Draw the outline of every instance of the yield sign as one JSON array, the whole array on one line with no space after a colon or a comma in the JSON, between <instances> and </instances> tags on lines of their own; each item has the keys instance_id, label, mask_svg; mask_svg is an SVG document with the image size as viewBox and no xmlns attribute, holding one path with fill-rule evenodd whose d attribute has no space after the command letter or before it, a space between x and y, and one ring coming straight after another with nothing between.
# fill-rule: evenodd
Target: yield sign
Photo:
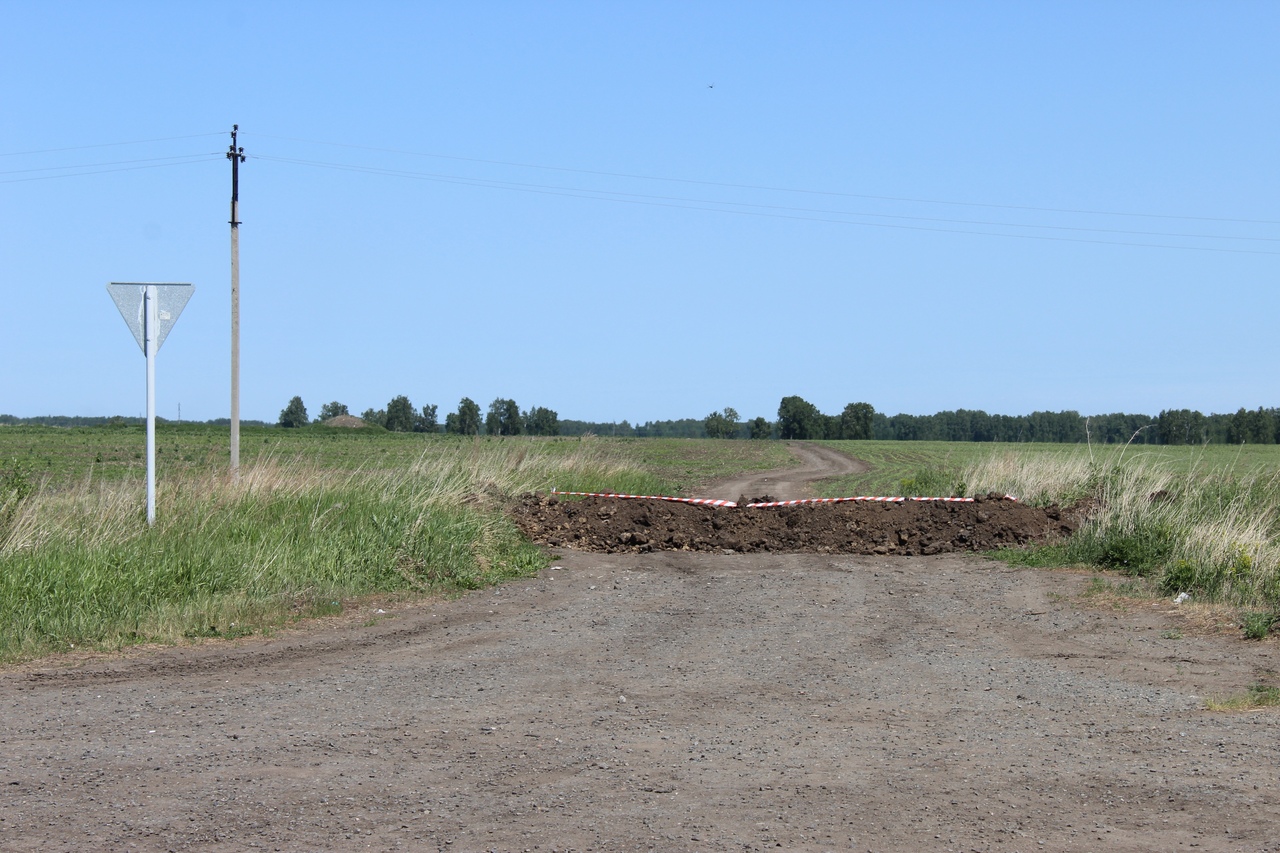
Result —
<instances>
[{"instance_id":1,"label":"yield sign","mask_svg":"<svg viewBox=\"0 0 1280 853\"><path fill-rule=\"evenodd\" d=\"M156 288L158 328L156 332L155 345L157 352L195 290L192 284L181 283L114 283L107 284L107 290L145 355L145 336L144 297L147 286Z\"/></svg>"}]
</instances>

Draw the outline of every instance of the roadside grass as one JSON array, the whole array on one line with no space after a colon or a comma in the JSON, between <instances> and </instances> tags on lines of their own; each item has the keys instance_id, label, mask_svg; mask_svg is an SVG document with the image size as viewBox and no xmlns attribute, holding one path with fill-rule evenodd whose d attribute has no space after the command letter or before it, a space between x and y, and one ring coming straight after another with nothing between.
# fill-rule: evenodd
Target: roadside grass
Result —
<instances>
[{"instance_id":1,"label":"roadside grass","mask_svg":"<svg viewBox=\"0 0 1280 853\"><path fill-rule=\"evenodd\" d=\"M962 496L998 491L1033 505L1078 506L1088 519L1072 539L1027 549L997 552L1000 558L1017 565L1048 567L1086 565L1145 580L1149 596L1174 596L1184 592L1196 601L1237 608L1236 621L1246 638L1266 637L1280 622L1280 445L1173 447L1130 444L1122 446L859 441L825 443L872 464L873 472L825 481L819 488L823 496L874 494L910 496Z\"/></svg>"},{"instance_id":2,"label":"roadside grass","mask_svg":"<svg viewBox=\"0 0 1280 853\"><path fill-rule=\"evenodd\" d=\"M977 491L1003 491L1031 504L1079 505L1088 514L1085 523L1069 541L1031 550L1033 554L1006 557L1022 564L1035 560L1051 565L1084 564L1114 570L1128 576L1150 580L1155 594L1173 596L1184 593L1196 600L1239 607L1246 636L1264 636L1280 609L1280 468L1271 465L1242 470L1235 466L1214 467L1205 460L1226 458L1224 454L1205 454L1198 460L1189 454L1155 454L1134 448L1077 449L1074 454L1028 455L1012 451L996 452L971 464L959 475Z\"/></svg>"},{"instance_id":3,"label":"roadside grass","mask_svg":"<svg viewBox=\"0 0 1280 853\"><path fill-rule=\"evenodd\" d=\"M1147 604L1156 594L1153 586L1148 580L1141 578L1124 578L1116 580L1099 575L1093 575L1080 597L1090 600L1096 605L1103 605L1119 610L1127 610L1138 604Z\"/></svg>"},{"instance_id":4,"label":"roadside grass","mask_svg":"<svg viewBox=\"0 0 1280 853\"><path fill-rule=\"evenodd\" d=\"M1257 683L1249 687L1244 693L1225 697L1213 697L1206 700L1206 709L1213 711L1240 712L1280 706L1280 688Z\"/></svg>"},{"instance_id":5,"label":"roadside grass","mask_svg":"<svg viewBox=\"0 0 1280 853\"><path fill-rule=\"evenodd\" d=\"M137 643L174 643L189 638L254 634L302 617L331 614L348 602L374 593L413 596L455 593L534 572L547 562L541 550L526 542L499 510L503 501L524 492L549 489L661 491L669 485L598 441L536 442L468 440L419 443L417 458L403 466L346 470L327 468L314 459L259 457L233 482L218 470L172 472L159 482L156 526L144 524L142 479L90 480L0 498L0 660L11 662L73 648L115 649Z\"/></svg>"}]
</instances>

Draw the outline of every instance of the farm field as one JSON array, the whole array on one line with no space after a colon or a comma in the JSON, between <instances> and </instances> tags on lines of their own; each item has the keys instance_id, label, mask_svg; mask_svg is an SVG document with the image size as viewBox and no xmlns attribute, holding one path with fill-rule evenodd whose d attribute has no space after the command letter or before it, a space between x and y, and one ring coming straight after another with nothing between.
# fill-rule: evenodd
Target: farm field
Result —
<instances>
[{"instance_id":1,"label":"farm field","mask_svg":"<svg viewBox=\"0 0 1280 853\"><path fill-rule=\"evenodd\" d=\"M402 469L428 455L463 444L485 446L501 442L536 446L538 453L568 455L587 445L606 448L611 456L639 464L662 484L662 490L682 494L715 479L742 472L786 467L794 462L784 443L661 438L647 439L597 437L529 438L478 438L313 426L305 428L241 427L241 465L251 467L264 459L276 464L302 464L333 473ZM145 432L142 426L56 428L39 426L0 426L0 469L20 467L35 480L56 488L88 480L141 480L145 474ZM217 473L228 465L228 428L208 425L164 423L157 426L157 476Z\"/></svg>"},{"instance_id":2,"label":"farm field","mask_svg":"<svg viewBox=\"0 0 1280 853\"><path fill-rule=\"evenodd\" d=\"M18 464L35 479L56 487L89 479L141 479L145 472L145 438L142 426L64 428L16 426L0 428L0 471ZM435 447L477 440L471 438L314 426L306 428L242 427L241 465L251 466L263 458L278 463L304 462L322 470L337 472L404 468ZM1037 459L1090 454L1084 445L949 442L829 441L817 442L869 463L870 471L826 480L817 486L819 496L832 497L859 494L898 494L905 479L933 484L939 476L953 477L972 463L1006 452ZM643 467L658 479L667 493L689 495L707 483L741 473L782 468L795 463L784 441L593 437L585 439ZM1242 473L1259 470L1280 470L1280 445L1202 446L1094 445L1092 455L1101 460L1124 454L1129 459L1155 462L1175 472L1200 471ZM167 423L157 426L157 465L161 478L167 473L212 473L227 465L227 427ZM570 454L584 442L584 438L503 438L501 441L537 444L541 452ZM499 441L480 437L480 443Z\"/></svg>"},{"instance_id":3,"label":"farm field","mask_svg":"<svg viewBox=\"0 0 1280 853\"><path fill-rule=\"evenodd\" d=\"M899 494L904 490L914 492L917 486L930 486L949 491L962 477L962 473L973 464L1004 454L1013 454L1026 459L1091 458L1100 462L1123 458L1136 463L1155 465L1176 474L1187 474L1192 472L1240 475L1263 471L1280 471L1280 445L1240 445L1171 446L1134 444L1129 446L1038 443L1013 444L960 442L826 441L821 443L863 460L871 466L871 471L823 481L817 488L821 496L834 497L860 494L877 495Z\"/></svg>"}]
</instances>

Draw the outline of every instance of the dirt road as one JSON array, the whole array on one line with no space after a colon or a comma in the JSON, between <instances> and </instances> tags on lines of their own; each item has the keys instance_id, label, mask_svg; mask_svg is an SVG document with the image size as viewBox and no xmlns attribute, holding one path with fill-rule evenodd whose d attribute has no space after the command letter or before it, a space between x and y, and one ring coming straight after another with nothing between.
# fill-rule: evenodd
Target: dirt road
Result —
<instances>
[{"instance_id":1,"label":"dirt road","mask_svg":"<svg viewBox=\"0 0 1280 853\"><path fill-rule=\"evenodd\" d=\"M791 442L788 449L801 461L798 467L756 473L715 481L698 497L715 498L735 501L742 495L752 498L768 495L777 500L793 500L814 496L810 485L817 480L867 471L871 469L867 463L850 457L832 448L805 442Z\"/></svg>"},{"instance_id":2,"label":"dirt road","mask_svg":"<svg viewBox=\"0 0 1280 853\"><path fill-rule=\"evenodd\" d=\"M1169 602L1133 613L1077 606L1087 575L1015 569L974 556L890 557L805 554L564 554L541 576L444 602L380 614L372 602L357 619L294 636L139 653L120 659L37 666L0 676L0 851L132 850L798 851L1280 850L1280 715L1208 713L1201 698L1276 679L1276 642L1194 638Z\"/></svg>"}]
</instances>

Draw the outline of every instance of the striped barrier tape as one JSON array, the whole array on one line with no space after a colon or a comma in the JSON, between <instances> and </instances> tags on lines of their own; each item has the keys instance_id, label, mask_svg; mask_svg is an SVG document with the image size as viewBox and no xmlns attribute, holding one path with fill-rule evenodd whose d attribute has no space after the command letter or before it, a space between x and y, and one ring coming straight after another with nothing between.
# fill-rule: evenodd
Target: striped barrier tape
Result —
<instances>
[{"instance_id":1,"label":"striped barrier tape","mask_svg":"<svg viewBox=\"0 0 1280 853\"><path fill-rule=\"evenodd\" d=\"M789 506L814 503L868 502L880 502L891 503L904 502L908 500L919 500L914 498L880 496L859 496L855 497L808 499L754 503L747 504L747 508L759 508Z\"/></svg>"},{"instance_id":2,"label":"striped barrier tape","mask_svg":"<svg viewBox=\"0 0 1280 853\"><path fill-rule=\"evenodd\" d=\"M899 497L877 496L858 496L854 497L810 499L802 499L786 501L751 503L744 505L749 508L758 508L788 506L813 503L870 502L975 502L975 498L949 497ZM1013 496L1005 495L1003 499L1017 501Z\"/></svg>"},{"instance_id":3,"label":"striped barrier tape","mask_svg":"<svg viewBox=\"0 0 1280 853\"><path fill-rule=\"evenodd\" d=\"M736 508L738 504L732 501L709 499L684 498L667 496L635 495L612 493L566 492L553 489L551 494L556 495L585 496L630 499L655 500L721 507L729 507Z\"/></svg>"},{"instance_id":4,"label":"striped barrier tape","mask_svg":"<svg viewBox=\"0 0 1280 853\"><path fill-rule=\"evenodd\" d=\"M806 499L752 503L745 504L745 508L766 508L792 506L807 504L821 504L851 502L883 502L887 503L914 502L974 502L975 498L949 497L915 497L858 496L854 497ZM736 508L740 505L733 501L713 499L684 498L667 496L637 495L614 493L564 492L552 489L552 495L588 496L597 497L648 500L654 500L720 507ZM1016 498L1011 495L1005 495L1003 499L1017 502Z\"/></svg>"}]
</instances>

